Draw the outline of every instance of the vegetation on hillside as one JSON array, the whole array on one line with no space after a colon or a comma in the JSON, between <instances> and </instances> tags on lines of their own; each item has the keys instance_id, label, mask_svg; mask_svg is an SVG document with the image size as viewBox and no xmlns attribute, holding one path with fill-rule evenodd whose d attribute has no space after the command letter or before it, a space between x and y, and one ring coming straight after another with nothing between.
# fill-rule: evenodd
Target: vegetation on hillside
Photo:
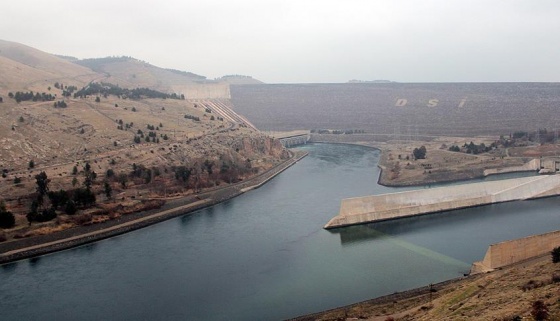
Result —
<instances>
[{"instance_id":1,"label":"vegetation on hillside","mask_svg":"<svg viewBox=\"0 0 560 321\"><path fill-rule=\"evenodd\" d=\"M35 102L40 101L53 101L55 98L55 96L51 94L35 92L31 91L27 92L23 92L17 91L15 94L11 92L7 95L11 98L15 99L17 103L24 101L31 101Z\"/></svg>"},{"instance_id":2,"label":"vegetation on hillside","mask_svg":"<svg viewBox=\"0 0 560 321\"><path fill-rule=\"evenodd\" d=\"M178 99L185 99L184 95L175 93L169 94L147 88L136 88L134 89L122 88L117 85L102 82L100 83L91 83L74 93L74 98L83 98L94 95L102 95L105 97L112 95L122 98L139 99L145 98Z\"/></svg>"}]
</instances>

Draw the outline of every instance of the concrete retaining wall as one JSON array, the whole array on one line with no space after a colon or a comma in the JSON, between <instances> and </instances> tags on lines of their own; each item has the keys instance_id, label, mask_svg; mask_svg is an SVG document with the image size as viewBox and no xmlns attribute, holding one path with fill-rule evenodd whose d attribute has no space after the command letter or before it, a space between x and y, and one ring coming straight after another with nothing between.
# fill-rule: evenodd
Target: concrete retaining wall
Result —
<instances>
[{"instance_id":1,"label":"concrete retaining wall","mask_svg":"<svg viewBox=\"0 0 560 321\"><path fill-rule=\"evenodd\" d=\"M467 184L378 195L346 199L342 200L339 214L328 222L325 228L334 228L344 226L399 218L436 212L445 211L502 202L551 196L560 194L560 175L528 177L496 181Z\"/></svg>"},{"instance_id":2,"label":"concrete retaining wall","mask_svg":"<svg viewBox=\"0 0 560 321\"><path fill-rule=\"evenodd\" d=\"M497 268L509 265L549 253L556 247L560 245L560 231L555 231L549 233L531 236L524 238L512 240L490 245L483 260L474 263L471 269L471 273L478 273L490 271Z\"/></svg>"},{"instance_id":3,"label":"concrete retaining wall","mask_svg":"<svg viewBox=\"0 0 560 321\"><path fill-rule=\"evenodd\" d=\"M535 171L540 169L541 165L540 159L534 159L521 166L516 166L501 168L485 169L483 173L484 173L484 176L499 174L516 172L520 172Z\"/></svg>"}]
</instances>

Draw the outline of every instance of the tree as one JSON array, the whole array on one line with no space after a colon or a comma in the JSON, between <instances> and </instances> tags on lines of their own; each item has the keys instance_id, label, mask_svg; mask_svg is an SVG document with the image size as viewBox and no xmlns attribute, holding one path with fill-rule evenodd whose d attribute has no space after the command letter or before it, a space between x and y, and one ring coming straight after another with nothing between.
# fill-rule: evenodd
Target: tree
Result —
<instances>
[{"instance_id":1,"label":"tree","mask_svg":"<svg viewBox=\"0 0 560 321\"><path fill-rule=\"evenodd\" d=\"M48 196L51 202L51 206L55 209L57 209L61 206L64 206L69 201L70 197L67 191L60 189L61 190L55 192L51 191L48 192Z\"/></svg>"},{"instance_id":2,"label":"tree","mask_svg":"<svg viewBox=\"0 0 560 321\"><path fill-rule=\"evenodd\" d=\"M75 204L85 206L87 206L95 204L96 200L96 198L92 191L87 189L88 188L79 188L75 190L74 191L73 200Z\"/></svg>"},{"instance_id":3,"label":"tree","mask_svg":"<svg viewBox=\"0 0 560 321\"><path fill-rule=\"evenodd\" d=\"M47 176L47 175L43 170L42 172L38 174L35 176L37 188L36 189L38 194L37 199L38 204L41 205L43 204L44 196L48 193L49 189L48 185L50 181Z\"/></svg>"},{"instance_id":4,"label":"tree","mask_svg":"<svg viewBox=\"0 0 560 321\"><path fill-rule=\"evenodd\" d=\"M73 200L69 200L66 204L65 209L65 213L69 215L72 215L76 213L77 212L77 208L75 203Z\"/></svg>"},{"instance_id":5,"label":"tree","mask_svg":"<svg viewBox=\"0 0 560 321\"><path fill-rule=\"evenodd\" d=\"M192 170L187 168L184 166L180 166L175 169L175 178L178 180L182 180L183 182L187 182L190 176L191 176Z\"/></svg>"},{"instance_id":6,"label":"tree","mask_svg":"<svg viewBox=\"0 0 560 321\"><path fill-rule=\"evenodd\" d=\"M28 168L34 168L35 164L33 160L30 160L28 164Z\"/></svg>"},{"instance_id":7,"label":"tree","mask_svg":"<svg viewBox=\"0 0 560 321\"><path fill-rule=\"evenodd\" d=\"M27 219L29 223L30 226L33 220L34 221L35 221L38 214L38 209L39 205L37 201L38 200L33 200L31 205L30 207L30 211L26 216Z\"/></svg>"},{"instance_id":8,"label":"tree","mask_svg":"<svg viewBox=\"0 0 560 321\"><path fill-rule=\"evenodd\" d=\"M106 172L106 177L109 178L114 177L115 175L114 170L112 169L108 169Z\"/></svg>"},{"instance_id":9,"label":"tree","mask_svg":"<svg viewBox=\"0 0 560 321\"><path fill-rule=\"evenodd\" d=\"M15 224L15 218L12 212L8 211L5 206L5 203L2 201L0 201L0 228L4 228L4 229L13 227Z\"/></svg>"},{"instance_id":10,"label":"tree","mask_svg":"<svg viewBox=\"0 0 560 321\"><path fill-rule=\"evenodd\" d=\"M426 155L426 150L425 146L421 146L420 148L415 148L413 151L413 155L415 159L425 159Z\"/></svg>"},{"instance_id":11,"label":"tree","mask_svg":"<svg viewBox=\"0 0 560 321\"><path fill-rule=\"evenodd\" d=\"M112 195L112 190L111 186L108 181L105 181L104 184L104 192L107 198L110 199Z\"/></svg>"},{"instance_id":12,"label":"tree","mask_svg":"<svg viewBox=\"0 0 560 321\"><path fill-rule=\"evenodd\" d=\"M212 168L212 167L214 164L214 162L212 162L207 159L207 160L204 161L203 165L206 170L210 176L213 173Z\"/></svg>"},{"instance_id":13,"label":"tree","mask_svg":"<svg viewBox=\"0 0 560 321\"><path fill-rule=\"evenodd\" d=\"M120 173L122 174L119 174L118 178L119 184L120 182L122 188L125 189L128 181L128 177L125 173Z\"/></svg>"},{"instance_id":14,"label":"tree","mask_svg":"<svg viewBox=\"0 0 560 321\"><path fill-rule=\"evenodd\" d=\"M98 96L96 96L95 102L99 103L100 101L100 97Z\"/></svg>"},{"instance_id":15,"label":"tree","mask_svg":"<svg viewBox=\"0 0 560 321\"><path fill-rule=\"evenodd\" d=\"M93 172L91 169L91 165L87 162L84 168L84 185L88 191L91 190L91 187L94 181L97 177L97 175L94 170Z\"/></svg>"}]
</instances>

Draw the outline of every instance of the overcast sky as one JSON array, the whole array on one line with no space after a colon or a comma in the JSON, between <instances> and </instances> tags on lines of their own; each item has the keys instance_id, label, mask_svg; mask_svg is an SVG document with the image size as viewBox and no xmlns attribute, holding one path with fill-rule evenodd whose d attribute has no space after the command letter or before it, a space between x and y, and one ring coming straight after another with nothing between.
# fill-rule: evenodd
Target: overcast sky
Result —
<instances>
[{"instance_id":1,"label":"overcast sky","mask_svg":"<svg viewBox=\"0 0 560 321\"><path fill-rule=\"evenodd\" d=\"M346 82L351 79L369 80L382 79L404 82L560 81L560 0L384 0L162 0L158 1L138 0L14 0L3 3L0 13L0 39L22 43L47 52L84 58L128 55L161 67L185 70L213 78L228 74L249 75L268 83Z\"/></svg>"}]
</instances>

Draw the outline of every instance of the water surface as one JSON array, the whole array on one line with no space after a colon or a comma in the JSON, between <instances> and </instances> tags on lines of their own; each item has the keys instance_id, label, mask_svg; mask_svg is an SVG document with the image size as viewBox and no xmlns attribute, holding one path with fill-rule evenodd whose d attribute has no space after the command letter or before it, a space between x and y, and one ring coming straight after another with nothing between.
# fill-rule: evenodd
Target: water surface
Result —
<instances>
[{"instance_id":1,"label":"water surface","mask_svg":"<svg viewBox=\"0 0 560 321\"><path fill-rule=\"evenodd\" d=\"M310 155L262 187L219 205L123 235L85 246L37 258L0 266L0 320L154 320L278 320L335 307L460 276L468 271L472 262L481 259L490 243L558 229L559 198L501 204L388 222L350 227L329 231L321 227L337 213L342 198L389 192L397 190L377 185L379 152L368 148L344 145L313 144L304 147Z\"/></svg>"}]
</instances>

